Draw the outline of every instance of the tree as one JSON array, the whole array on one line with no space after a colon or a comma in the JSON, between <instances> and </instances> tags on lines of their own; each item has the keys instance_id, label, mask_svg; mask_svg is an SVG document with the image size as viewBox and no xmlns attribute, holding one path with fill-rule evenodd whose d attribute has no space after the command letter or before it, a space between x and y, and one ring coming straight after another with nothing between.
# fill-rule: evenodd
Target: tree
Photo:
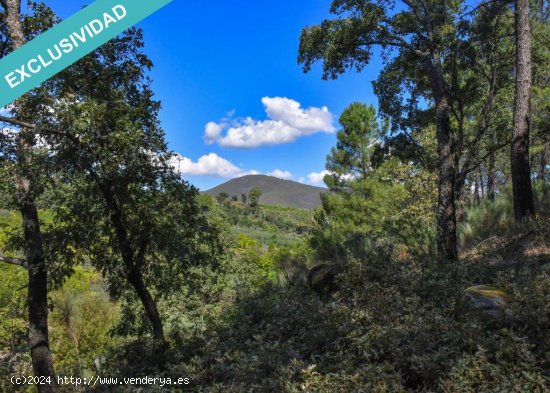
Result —
<instances>
[{"instance_id":1,"label":"tree","mask_svg":"<svg viewBox=\"0 0 550 393\"><path fill-rule=\"evenodd\" d=\"M165 343L163 324L151 287L169 289L180 276L177 272L192 264L215 260L210 255L221 252L216 242L217 231L207 225L197 199L197 191L177 175L171 165L172 154L168 149L158 119L160 104L152 99L153 94L145 73L152 63L141 50L143 43L141 30L131 29L122 35L112 40L77 63L60 80L62 94L54 105L53 115L46 119L43 127L53 131L48 134L48 143L55 148L55 162L59 170L60 185L56 194L57 218L64 222L65 238L71 241L72 248L84 250L94 265L108 279L113 297L129 297L129 287L138 298L149 321L155 342L162 348Z\"/></svg>"},{"instance_id":2,"label":"tree","mask_svg":"<svg viewBox=\"0 0 550 393\"><path fill-rule=\"evenodd\" d=\"M249 191L248 198L250 207L251 207L256 210L259 206L260 196L261 198L262 193L261 189L259 187L255 186Z\"/></svg>"},{"instance_id":3,"label":"tree","mask_svg":"<svg viewBox=\"0 0 550 393\"><path fill-rule=\"evenodd\" d=\"M405 10L391 15L389 8L385 4L372 1L363 1L339 0L332 3L330 12L343 17L335 20L326 20L319 25L303 29L300 41L298 61L303 64L306 72L310 70L314 61L323 60L323 78L335 78L348 68L354 66L360 71L370 60L374 46L389 47L399 50L403 56L409 58L409 64L424 74L430 87L437 133L439 165L438 198L437 212L438 246L442 256L449 260L457 260L455 200L456 164L455 159L455 142L450 118L452 98L443 66L447 46L456 42L456 26L451 22L462 6L460 1L452 3L438 1L427 3L421 1L403 0Z\"/></svg>"},{"instance_id":4,"label":"tree","mask_svg":"<svg viewBox=\"0 0 550 393\"><path fill-rule=\"evenodd\" d=\"M486 133L493 125L489 120L502 80L498 72L490 73L487 83L479 83L486 73L471 72L472 64L476 64L486 50L475 40L471 17L467 19L463 13L463 1L449 2L442 1L402 0L402 6L395 7L383 2L371 0L338 0L332 2L330 11L337 16L333 20L324 20L320 25L304 27L300 40L298 61L307 73L316 61L323 61L323 79L336 78L350 67L360 71L369 63L375 47L382 49L385 66L374 85L380 104L380 112L391 119L392 132L405 134L414 145L414 133L435 124L438 144L438 200L436 214L439 254L446 260L457 260L456 224L457 220L456 204L461 195L467 175L478 167L483 158L480 153L480 143ZM498 16L504 12L505 4L492 3L491 11ZM497 60L494 70L502 70L500 58L495 56ZM488 2L479 8L480 12L490 7ZM502 46L501 40L494 39L495 47ZM467 130L469 119L475 120ZM492 146L490 150L496 150L503 146ZM467 14L479 15L475 11Z\"/></svg>"},{"instance_id":5,"label":"tree","mask_svg":"<svg viewBox=\"0 0 550 393\"><path fill-rule=\"evenodd\" d=\"M376 155L382 150L382 138L387 131L387 125L381 126L377 119L374 107L359 103L353 103L344 110L339 120L342 127L337 134L337 143L327 158L326 170L330 173L325 176L324 180L331 192L321 194L322 208L315 213L315 225L311 241L320 259L341 262L346 254L360 254L366 245L378 237L389 235L386 224L397 209L395 202L404 198L405 191L401 185L385 180L386 176L376 167L395 166L398 160L387 156L382 159Z\"/></svg>"},{"instance_id":6,"label":"tree","mask_svg":"<svg viewBox=\"0 0 550 393\"><path fill-rule=\"evenodd\" d=\"M41 191L37 173L38 170L34 152L36 137L35 130L20 120L32 119L43 102L40 95L31 93L21 98L14 103L12 111L13 119L2 118L21 128L15 136L11 135L14 145L13 151L2 153L4 160L11 155L14 160L15 205L21 213L24 237L24 250L25 260L18 263L28 269L28 302L29 330L28 337L34 374L38 377L46 377L50 383L36 385L39 392L55 392L55 379L48 334L48 274L46 266L46 259L36 200ZM4 26L2 30L3 52L0 56L6 55L5 49L9 47L14 52L27 41L21 18L21 7L20 0L0 0L0 4L4 10L2 17ZM31 25L46 29L54 23L53 13L43 7L38 7L35 19L42 23ZM16 258L9 259L2 257L3 262L17 262ZM27 35L37 34L37 31L27 31Z\"/></svg>"},{"instance_id":7,"label":"tree","mask_svg":"<svg viewBox=\"0 0 550 393\"><path fill-rule=\"evenodd\" d=\"M162 316L157 305L160 299L167 298L181 286L181 281L190 267L198 265L216 266L217 260L223 253L223 248L218 239L219 231L206 221L203 209L199 203L197 190L170 173L170 168L157 168L148 173L142 173L140 181L134 178L131 184L122 184L121 177L110 183L97 171L98 178L87 178L78 174L72 174L66 178L64 187L58 190L55 201L57 219L64 223L63 231L71 249L80 249L84 251L94 266L102 273L109 285L111 295L129 305L137 298L149 322L149 327L156 344L161 347L165 344Z\"/></svg>"},{"instance_id":8,"label":"tree","mask_svg":"<svg viewBox=\"0 0 550 393\"><path fill-rule=\"evenodd\" d=\"M31 138L38 134L51 151L48 158L59 172L55 174L57 218L64 224L53 241L59 243L52 248L60 259L74 260L74 250L84 250L109 282L113 296L127 296L127 283L140 300L151 325L155 342L163 346L165 341L162 323L156 304L148 285L165 289L177 287L176 281L183 276L181 270L194 264L209 263L214 267L224 250L219 240L219 230L209 224L205 216L205 207L199 204L197 190L181 180L170 165L172 155L168 150L157 118L160 104L153 100L145 70L153 65L141 51L143 44L141 30L131 30L106 44L60 74L39 91L56 94L55 99L46 94L46 100L35 100L39 109L19 114L24 119L36 118L36 122L1 118L29 131L18 133ZM30 286L29 293L38 293L42 314L31 313L37 297L30 299L31 317L38 314L41 330L34 331L32 319L30 338L34 360L47 345L47 310L46 275L43 253L33 252L30 262L38 266L30 271L42 281ZM30 222L23 222L40 235L37 215L29 211ZM30 267L29 262L2 255L1 261ZM29 238L31 245L44 251L36 238ZM38 344L33 341L38 333L43 334ZM39 370L36 375L51 375Z\"/></svg>"},{"instance_id":9,"label":"tree","mask_svg":"<svg viewBox=\"0 0 550 393\"><path fill-rule=\"evenodd\" d=\"M84 250L109 283L112 295L128 304L137 299L145 313L156 344L164 348L165 341L162 317L157 305L159 300L169 296L181 287L181 280L189 275L188 270L198 265L216 268L223 258L225 245L221 239L221 229L208 220L208 207L199 201L198 190L180 178L172 166L173 153L169 151L158 118L160 103L154 100L146 72L153 64L142 51L143 35L140 29L130 29L75 64L60 83L63 94L55 104L55 115L48 119L50 129L65 130L62 134L51 132L47 143L56 147L55 162L60 171L60 177L64 184L56 195L57 216L65 225L65 238L70 239L74 248Z\"/></svg>"},{"instance_id":10,"label":"tree","mask_svg":"<svg viewBox=\"0 0 550 393\"><path fill-rule=\"evenodd\" d=\"M216 197L217 200L219 204L223 204L229 197L229 194L226 192L220 192Z\"/></svg>"},{"instance_id":11,"label":"tree","mask_svg":"<svg viewBox=\"0 0 550 393\"><path fill-rule=\"evenodd\" d=\"M337 134L337 145L333 147L330 154L327 158L326 170L331 174L327 176L325 181L331 190L335 190L347 179L366 179L371 167L371 155L376 144L376 138L381 138L387 129L380 126L376 117L376 111L372 105L368 106L361 103L353 103L346 108L340 117L339 121L343 128Z\"/></svg>"},{"instance_id":12,"label":"tree","mask_svg":"<svg viewBox=\"0 0 550 393\"><path fill-rule=\"evenodd\" d=\"M244 193L242 193L241 196L241 200L243 204L246 204L247 200L247 195Z\"/></svg>"},{"instance_id":13,"label":"tree","mask_svg":"<svg viewBox=\"0 0 550 393\"><path fill-rule=\"evenodd\" d=\"M531 40L530 5L528 0L515 0L516 54L516 82L515 89L513 139L511 147L511 160L512 176L514 211L516 220L520 221L534 217L535 212L531 181L531 172L529 160L529 141L532 83Z\"/></svg>"}]
</instances>

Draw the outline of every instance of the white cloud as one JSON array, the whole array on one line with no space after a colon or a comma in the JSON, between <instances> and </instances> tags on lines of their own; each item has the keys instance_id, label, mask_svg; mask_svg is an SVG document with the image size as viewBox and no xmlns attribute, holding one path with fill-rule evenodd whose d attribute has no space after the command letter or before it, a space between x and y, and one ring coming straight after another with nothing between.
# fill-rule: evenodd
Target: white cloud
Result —
<instances>
[{"instance_id":1,"label":"white cloud","mask_svg":"<svg viewBox=\"0 0 550 393\"><path fill-rule=\"evenodd\" d=\"M170 163L176 173L186 176L214 176L228 178L234 178L249 175L258 175L263 173L256 170L247 170L243 169L224 158L219 156L215 153L210 153L197 158L199 159L195 162L188 158L177 154L172 158ZM276 169L266 174L283 179L290 179L293 175L288 171Z\"/></svg>"},{"instance_id":2,"label":"white cloud","mask_svg":"<svg viewBox=\"0 0 550 393\"><path fill-rule=\"evenodd\" d=\"M177 155L172 158L171 165L178 174L190 176L200 176L207 175L228 178L234 178L249 175L257 175L262 173L256 170L245 170L232 163L232 162L213 153L201 156L195 163L190 159L177 154ZM268 174L268 175L284 178L291 177L290 172L276 169Z\"/></svg>"},{"instance_id":3,"label":"white cloud","mask_svg":"<svg viewBox=\"0 0 550 393\"><path fill-rule=\"evenodd\" d=\"M292 174L288 171L277 169L276 169L269 173L267 173L267 175L275 177L282 179L288 180L288 179L292 178Z\"/></svg>"},{"instance_id":4,"label":"white cloud","mask_svg":"<svg viewBox=\"0 0 550 393\"><path fill-rule=\"evenodd\" d=\"M316 108L318 107L302 108L300 102L284 97L263 97L261 101L265 107L265 111L268 116L268 120L256 120L250 117L238 119L224 118L220 123L210 122L206 124L204 137L206 142L210 144L217 142L220 146L243 148L249 148L261 146L293 142L299 137L320 132L331 133L335 131L333 124L333 116L327 107Z\"/></svg>"},{"instance_id":5,"label":"white cloud","mask_svg":"<svg viewBox=\"0 0 550 393\"><path fill-rule=\"evenodd\" d=\"M214 153L209 153L211 154L201 156L195 163L189 158L178 155L172 159L172 165L176 171L183 175L210 175L229 178L238 177L247 174L247 173L229 161L221 157Z\"/></svg>"},{"instance_id":6,"label":"white cloud","mask_svg":"<svg viewBox=\"0 0 550 393\"><path fill-rule=\"evenodd\" d=\"M218 124L214 122L210 122L206 124L205 129L204 138L206 143L209 144L215 143L218 138L220 137L221 133L223 130L223 126L222 124Z\"/></svg>"},{"instance_id":7,"label":"white cloud","mask_svg":"<svg viewBox=\"0 0 550 393\"><path fill-rule=\"evenodd\" d=\"M325 175L330 174L330 172L326 170L319 172L313 172L307 175L310 184L314 184L317 185L323 184L323 179Z\"/></svg>"},{"instance_id":8,"label":"white cloud","mask_svg":"<svg viewBox=\"0 0 550 393\"><path fill-rule=\"evenodd\" d=\"M312 185L322 185L324 184L324 180L323 180L326 175L331 175L335 173L327 170L324 170L320 172L313 172L307 175L308 183ZM343 175L342 174L341 179L348 180L352 179L354 176L350 174L346 174L348 175ZM301 180L303 179L302 177Z\"/></svg>"}]
</instances>

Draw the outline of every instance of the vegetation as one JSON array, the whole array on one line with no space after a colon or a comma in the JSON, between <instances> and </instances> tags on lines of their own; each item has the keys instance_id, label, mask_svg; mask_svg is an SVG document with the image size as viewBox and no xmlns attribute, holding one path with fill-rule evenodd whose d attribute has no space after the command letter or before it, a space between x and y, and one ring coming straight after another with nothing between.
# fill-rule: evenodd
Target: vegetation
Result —
<instances>
[{"instance_id":1,"label":"vegetation","mask_svg":"<svg viewBox=\"0 0 550 393\"><path fill-rule=\"evenodd\" d=\"M262 192L260 188L256 186L249 191L248 198L250 206L254 209L256 209L259 205L260 199Z\"/></svg>"},{"instance_id":2,"label":"vegetation","mask_svg":"<svg viewBox=\"0 0 550 393\"><path fill-rule=\"evenodd\" d=\"M404 1L397 7L370 0L334 0L331 7L333 18L303 29L298 59L307 72L317 60L323 62L324 78L335 78L353 66L360 72L382 48L385 65L374 86L381 107L353 102L341 113L336 143L326 158L325 190L266 176L243 176L202 194L177 174L158 117L160 103L154 100L147 71L153 66L144 52L142 31L131 28L16 102L0 136L0 380L0 391L170 391L171 387L126 385L86 387L42 385L22 389L9 383L11 375L189 378L191 390L201 392L550 392L550 245L549 106L550 34L548 3ZM31 4L30 15L21 15L18 0L0 0L0 39L6 43L2 56L58 22L54 14L44 4Z\"/></svg>"}]
</instances>

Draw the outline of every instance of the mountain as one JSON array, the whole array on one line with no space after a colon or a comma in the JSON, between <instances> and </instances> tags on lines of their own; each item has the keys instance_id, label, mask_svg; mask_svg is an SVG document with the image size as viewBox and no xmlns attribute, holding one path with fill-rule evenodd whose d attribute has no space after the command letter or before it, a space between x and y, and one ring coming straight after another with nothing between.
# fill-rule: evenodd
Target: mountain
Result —
<instances>
[{"instance_id":1,"label":"mountain","mask_svg":"<svg viewBox=\"0 0 550 393\"><path fill-rule=\"evenodd\" d=\"M249 191L254 187L260 188L262 192L260 203L266 205L272 205L298 208L311 209L321 206L320 194L327 191L327 188L316 187L288 180L284 180L274 177L263 175L249 175L233 179L204 192L214 197L225 191L230 197L234 195L241 199L241 194L245 193L248 196Z\"/></svg>"}]
</instances>

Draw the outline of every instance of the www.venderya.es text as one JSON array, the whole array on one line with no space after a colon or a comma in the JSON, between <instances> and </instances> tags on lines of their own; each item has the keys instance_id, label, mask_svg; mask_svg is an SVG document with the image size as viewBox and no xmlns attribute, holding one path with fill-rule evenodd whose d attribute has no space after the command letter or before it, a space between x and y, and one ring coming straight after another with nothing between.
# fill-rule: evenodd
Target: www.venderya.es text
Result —
<instances>
[{"instance_id":1,"label":"www.venderya.es text","mask_svg":"<svg viewBox=\"0 0 550 393\"><path fill-rule=\"evenodd\" d=\"M147 376L141 377L116 377L94 376L89 378L81 377L57 376L56 378L46 377L20 376L21 377L12 376L10 382L14 385L47 385L56 384L59 386L90 386L113 385L134 385L138 386L143 385L169 386L186 385L190 385L190 378L182 377L175 378L167 377L151 377Z\"/></svg>"}]
</instances>

